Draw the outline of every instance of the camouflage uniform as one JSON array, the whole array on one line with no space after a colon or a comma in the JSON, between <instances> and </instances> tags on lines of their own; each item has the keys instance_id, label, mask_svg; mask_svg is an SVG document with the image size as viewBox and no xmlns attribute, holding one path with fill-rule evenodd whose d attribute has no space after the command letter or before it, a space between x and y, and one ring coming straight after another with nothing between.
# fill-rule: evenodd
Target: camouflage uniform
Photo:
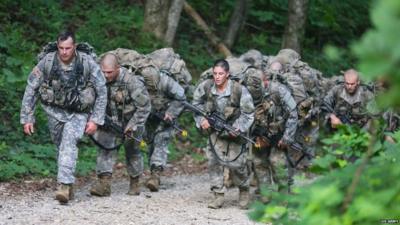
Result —
<instances>
[{"instance_id":1,"label":"camouflage uniform","mask_svg":"<svg viewBox=\"0 0 400 225\"><path fill-rule=\"evenodd\" d=\"M390 132L395 132L399 130L400 126L400 114L398 113L393 109L388 109L388 110L384 112L382 116L386 124L386 128L385 131Z\"/></svg>"},{"instance_id":2,"label":"camouflage uniform","mask_svg":"<svg viewBox=\"0 0 400 225\"><path fill-rule=\"evenodd\" d=\"M277 149L277 145L280 139L287 144L293 143L298 123L298 118L295 101L287 87L279 83L280 82L271 81L266 89L264 98L261 103L256 106L256 112L253 135L258 136L262 135L267 137L270 141L269 146L259 149L254 149L254 167L259 186L264 185L269 185L270 188L276 190L276 185L282 184L282 174L277 175L276 169L281 166L275 165L278 163L275 158L271 160L272 157L277 157L280 150ZM294 173L294 169L286 162L287 172L288 178L287 182L290 186L293 182L292 177Z\"/></svg>"},{"instance_id":3,"label":"camouflage uniform","mask_svg":"<svg viewBox=\"0 0 400 225\"><path fill-rule=\"evenodd\" d=\"M143 78L132 74L126 69L121 66L119 75L115 81L107 84L108 92L107 114L111 115L112 121L125 129L129 129L134 131L132 135L140 139L143 134L145 123L151 111L150 98L146 88L145 89ZM129 139L124 142L128 174L132 177L136 177L143 173L143 158L138 145L139 143L133 139ZM97 157L97 174L112 173L112 169L117 157L117 151L110 151L103 149L99 149ZM111 148L116 145L116 139L120 134L116 134L109 130L108 131L107 126L99 129L94 136L97 141L107 148Z\"/></svg>"},{"instance_id":4,"label":"camouflage uniform","mask_svg":"<svg viewBox=\"0 0 400 225\"><path fill-rule=\"evenodd\" d=\"M247 132L252 124L254 119L254 107L252 98L247 89L234 81L228 80L227 87L223 93L217 93L213 80L206 80L199 84L194 93L193 101L193 105L207 112L214 112L218 113L230 122L231 122L233 127L239 128L241 132ZM242 154L236 161L229 163L224 163L218 160L210 148L214 148L215 152L222 158L228 160L238 155L242 148L246 148L245 144L238 142L238 138L231 139L224 131L221 135L213 130L210 134L207 152L208 160L208 169L210 177L211 186L211 190L216 193L224 193L226 190L223 180L223 165L231 169L233 182L241 189L249 189L249 179L250 171L247 164L247 154ZM196 126L200 128L200 123L203 117L199 116L195 116Z\"/></svg>"},{"instance_id":5,"label":"camouflage uniform","mask_svg":"<svg viewBox=\"0 0 400 225\"><path fill-rule=\"evenodd\" d=\"M74 174L78 152L77 143L82 137L84 133L86 123L90 120L99 125L103 125L107 98L107 90L105 84L105 79L96 62L86 54L81 52L77 52L74 59L69 65L62 65L56 52L54 62L60 62L54 64L60 72L63 79L68 79L74 72L75 64L82 62L88 66L84 69L89 73L89 78L94 85L96 96L95 102L91 113L76 112L64 109L60 107L43 104L41 104L48 117L48 124L52 140L56 144L58 152L58 172L57 179L59 183L68 184L74 183L75 179ZM45 80L44 76L48 77L45 67L47 56L41 60L30 74L28 78L28 82L23 99L22 104L20 119L21 124L31 123L35 123L34 114L35 106L38 99L39 89Z\"/></svg>"},{"instance_id":6,"label":"camouflage uniform","mask_svg":"<svg viewBox=\"0 0 400 225\"><path fill-rule=\"evenodd\" d=\"M163 116L166 114L170 114L175 120L179 116L184 107L181 102L186 100L186 97L184 93L184 89L173 79L163 72L158 73L156 81L150 81L146 76L147 72L143 72L143 76L145 76L145 83L150 95L152 107L152 114L149 118L146 126L147 138L150 144L149 149L150 154L149 158L149 162L152 167L159 167L164 168L167 162L168 150L168 144L174 132L173 127L165 123L159 118L155 116L155 112ZM150 67L145 69L151 69Z\"/></svg>"},{"instance_id":7,"label":"camouflage uniform","mask_svg":"<svg viewBox=\"0 0 400 225\"><path fill-rule=\"evenodd\" d=\"M323 78L321 72L311 67L306 63L301 61L300 55L292 49L281 49L271 62L277 61L281 63L283 66L284 71L283 76L285 76L292 91L292 94L296 101L299 119L298 129L295 135L295 139L306 151L312 155L314 155L319 133L319 109L322 98L323 88ZM300 166L305 165L309 165L308 159L304 159L300 162ZM299 88L300 82L303 87ZM301 157L299 156L293 155L293 157ZM295 80L301 80L299 82Z\"/></svg>"},{"instance_id":8,"label":"camouflage uniform","mask_svg":"<svg viewBox=\"0 0 400 225\"><path fill-rule=\"evenodd\" d=\"M371 115L368 107L372 105L374 96L372 92L366 87L361 85L357 88L356 92L352 95L348 94L345 89L344 84L339 84L332 88L323 99L324 103L323 102L322 108L324 111L328 111L324 107L325 104L329 106L333 109L336 116L343 116L347 117L350 121L351 125L356 125L363 128L367 128Z\"/></svg>"}]
</instances>

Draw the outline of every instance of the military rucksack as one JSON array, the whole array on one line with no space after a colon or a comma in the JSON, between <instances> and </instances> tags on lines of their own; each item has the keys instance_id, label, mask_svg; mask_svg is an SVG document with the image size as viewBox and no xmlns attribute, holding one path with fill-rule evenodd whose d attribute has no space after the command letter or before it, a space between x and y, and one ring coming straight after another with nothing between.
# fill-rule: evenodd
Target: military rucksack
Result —
<instances>
[{"instance_id":1,"label":"military rucksack","mask_svg":"<svg viewBox=\"0 0 400 225\"><path fill-rule=\"evenodd\" d=\"M250 50L249 50L240 56L239 59L261 70L263 66L264 60L264 58L261 52L257 50L253 49L252 49Z\"/></svg>"},{"instance_id":2,"label":"military rucksack","mask_svg":"<svg viewBox=\"0 0 400 225\"><path fill-rule=\"evenodd\" d=\"M86 42L81 42L83 43L78 43L76 46L76 50L80 52L82 52L90 56L96 61L97 57L97 56L94 49L90 44ZM48 42L44 47L43 45L41 52L38 54L36 58L37 62L38 62L46 56L47 54L52 52L56 52L58 48L57 46L57 42Z\"/></svg>"},{"instance_id":3,"label":"military rucksack","mask_svg":"<svg viewBox=\"0 0 400 225\"><path fill-rule=\"evenodd\" d=\"M298 74L303 80L304 86L306 89L308 95L312 97L317 98L321 97L321 91L322 93L321 87L320 80L322 80L322 73L319 71L311 67L307 63L300 61L301 57L298 53L291 49L281 49L271 62L278 61L283 65L285 72L290 72Z\"/></svg>"},{"instance_id":4,"label":"military rucksack","mask_svg":"<svg viewBox=\"0 0 400 225\"><path fill-rule=\"evenodd\" d=\"M166 48L155 51L147 55L141 54L134 50L121 48L117 48L117 49L107 52L101 55L100 58L108 53L114 54L117 58L120 65L139 75L143 76L147 85L151 86L156 88L159 78L158 79L160 73L164 73L171 77L186 89L190 84L191 80L191 76L183 60L181 60L178 54L175 54L171 48Z\"/></svg>"},{"instance_id":5,"label":"military rucksack","mask_svg":"<svg viewBox=\"0 0 400 225\"><path fill-rule=\"evenodd\" d=\"M60 62L56 60L58 47L56 42L50 42L43 47L41 52L37 56L38 61L44 60L44 77L43 82L39 88L39 95L42 102L44 104L58 107L75 112L89 112L92 108L94 104L96 95L93 83L90 79L89 69L90 69L88 60L95 60L96 56L93 47L86 43L79 43L76 48L77 52L77 57L75 57L74 67L67 80L61 77L61 67Z\"/></svg>"},{"instance_id":6,"label":"military rucksack","mask_svg":"<svg viewBox=\"0 0 400 225\"><path fill-rule=\"evenodd\" d=\"M262 73L261 69L257 69L249 63L245 62L238 58L231 57L226 59L229 65L230 79L243 85L248 89L255 103L258 103L261 99L263 94ZM199 83L205 80L209 79L213 79L213 73L212 68L210 68L203 72L200 76Z\"/></svg>"},{"instance_id":7,"label":"military rucksack","mask_svg":"<svg viewBox=\"0 0 400 225\"><path fill-rule=\"evenodd\" d=\"M191 74L187 68L185 63L178 54L176 54L172 48L163 48L154 51L146 55L147 57L151 58L153 62L160 70L164 70L168 71L171 76L186 90L189 85L191 84L192 78Z\"/></svg>"},{"instance_id":8,"label":"military rucksack","mask_svg":"<svg viewBox=\"0 0 400 225\"><path fill-rule=\"evenodd\" d=\"M249 69L254 68L252 65L241 60L238 58L230 57L225 60L228 62L229 66L230 79L234 80L240 83L244 80L247 75L249 71ZM212 67L204 71L200 76L199 83L205 80L213 78L213 74Z\"/></svg>"}]
</instances>

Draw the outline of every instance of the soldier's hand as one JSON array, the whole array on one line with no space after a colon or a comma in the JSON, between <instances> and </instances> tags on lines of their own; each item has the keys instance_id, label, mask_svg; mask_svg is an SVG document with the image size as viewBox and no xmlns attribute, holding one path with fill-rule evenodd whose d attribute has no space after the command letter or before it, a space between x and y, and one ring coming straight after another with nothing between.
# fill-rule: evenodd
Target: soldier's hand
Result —
<instances>
[{"instance_id":1,"label":"soldier's hand","mask_svg":"<svg viewBox=\"0 0 400 225\"><path fill-rule=\"evenodd\" d=\"M238 127L237 129L236 127L235 132L229 132L229 135L232 137L237 137L240 133L240 131Z\"/></svg>"},{"instance_id":2,"label":"soldier's hand","mask_svg":"<svg viewBox=\"0 0 400 225\"><path fill-rule=\"evenodd\" d=\"M88 121L86 125L85 132L86 134L91 135L95 133L97 129L97 124L92 121Z\"/></svg>"},{"instance_id":3,"label":"soldier's hand","mask_svg":"<svg viewBox=\"0 0 400 225\"><path fill-rule=\"evenodd\" d=\"M200 125L203 130L208 130L206 129L210 128L210 125L207 119L203 119L200 124Z\"/></svg>"},{"instance_id":4,"label":"soldier's hand","mask_svg":"<svg viewBox=\"0 0 400 225\"><path fill-rule=\"evenodd\" d=\"M279 148L283 150L283 149L287 149L288 145L289 144L285 143L282 139L278 142L278 148Z\"/></svg>"},{"instance_id":5,"label":"soldier's hand","mask_svg":"<svg viewBox=\"0 0 400 225\"><path fill-rule=\"evenodd\" d=\"M330 114L330 120L332 129L333 128L337 128L338 125L342 124L342 122L336 115L332 114Z\"/></svg>"},{"instance_id":6,"label":"soldier's hand","mask_svg":"<svg viewBox=\"0 0 400 225\"><path fill-rule=\"evenodd\" d=\"M259 136L257 136L256 139L256 145L260 146L260 148L266 148L270 147L270 143L266 140L267 139Z\"/></svg>"},{"instance_id":7,"label":"soldier's hand","mask_svg":"<svg viewBox=\"0 0 400 225\"><path fill-rule=\"evenodd\" d=\"M34 132L34 124L32 123L26 123L23 125L24 133L28 135L32 135Z\"/></svg>"},{"instance_id":8,"label":"soldier's hand","mask_svg":"<svg viewBox=\"0 0 400 225\"><path fill-rule=\"evenodd\" d=\"M171 115L167 113L165 113L164 120L167 121L173 121L174 117Z\"/></svg>"}]
</instances>

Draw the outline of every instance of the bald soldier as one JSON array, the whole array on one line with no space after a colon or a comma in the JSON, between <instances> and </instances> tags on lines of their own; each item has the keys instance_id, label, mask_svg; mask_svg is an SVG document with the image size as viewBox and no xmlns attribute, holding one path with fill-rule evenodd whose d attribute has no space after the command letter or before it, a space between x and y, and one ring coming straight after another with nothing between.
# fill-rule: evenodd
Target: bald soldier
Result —
<instances>
[{"instance_id":1,"label":"bald soldier","mask_svg":"<svg viewBox=\"0 0 400 225\"><path fill-rule=\"evenodd\" d=\"M371 118L371 113L367 111L367 106L372 103L373 97L373 93L365 86L360 85L359 73L355 69L350 69L344 72L344 82L333 87L323 99L323 103L321 107L323 111L327 112L326 117L329 121L329 125L333 128L337 128L338 125L346 123L364 128L366 128Z\"/></svg>"},{"instance_id":2,"label":"bald soldier","mask_svg":"<svg viewBox=\"0 0 400 225\"><path fill-rule=\"evenodd\" d=\"M139 178L143 171L143 158L139 148L139 141L143 135L145 123L150 113L151 109L150 98L142 78L134 75L124 68L119 65L117 58L114 54L105 54L101 60L100 65L107 81L108 97L108 102L106 110L107 116L111 118L111 122L123 128L125 137L124 143L127 168L130 180L128 195L140 195ZM113 169L117 156L117 151L111 151L99 148L97 158L97 166L96 170L98 177L97 181L90 190L91 195L100 196L109 196L111 193L111 180ZM122 135L115 133L108 128L106 123L95 133L94 137L100 144L106 148L111 148L116 145L116 137ZM137 140L130 138L134 136Z\"/></svg>"}]
</instances>

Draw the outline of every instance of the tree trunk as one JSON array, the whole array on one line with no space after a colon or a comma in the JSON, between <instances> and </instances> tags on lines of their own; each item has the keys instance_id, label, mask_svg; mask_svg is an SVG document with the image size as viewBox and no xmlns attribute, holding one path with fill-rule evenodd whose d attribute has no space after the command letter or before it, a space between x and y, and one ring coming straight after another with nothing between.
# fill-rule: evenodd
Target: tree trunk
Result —
<instances>
[{"instance_id":1,"label":"tree trunk","mask_svg":"<svg viewBox=\"0 0 400 225\"><path fill-rule=\"evenodd\" d=\"M226 57L230 56L232 55L231 51L227 48L225 44L221 42L221 41L210 29L205 22L197 12L185 1L184 4L184 11L194 19L197 24L203 31L208 39L212 44L214 46L219 50L217 51L221 53Z\"/></svg>"},{"instance_id":2,"label":"tree trunk","mask_svg":"<svg viewBox=\"0 0 400 225\"><path fill-rule=\"evenodd\" d=\"M300 54L301 52L301 44L304 34L305 28L305 24L307 16L308 0L289 0L288 5L288 22L285 29L285 33L283 37L282 48L289 48L294 50Z\"/></svg>"},{"instance_id":3,"label":"tree trunk","mask_svg":"<svg viewBox=\"0 0 400 225\"><path fill-rule=\"evenodd\" d=\"M244 22L245 22L250 3L250 0L236 0L235 5L235 7L230 20L230 25L224 41L228 48L232 47L236 40L239 32L243 26Z\"/></svg>"},{"instance_id":4,"label":"tree trunk","mask_svg":"<svg viewBox=\"0 0 400 225\"><path fill-rule=\"evenodd\" d=\"M171 5L169 11L168 19L167 30L165 34L165 38L164 39L168 46L172 46L175 36L176 32L179 22L183 6L184 0L172 0Z\"/></svg>"},{"instance_id":5,"label":"tree trunk","mask_svg":"<svg viewBox=\"0 0 400 225\"><path fill-rule=\"evenodd\" d=\"M144 17L143 31L153 33L158 39L163 40L164 40L165 33L167 29L167 25L170 2L170 0L146 0L144 10L145 8Z\"/></svg>"}]
</instances>

